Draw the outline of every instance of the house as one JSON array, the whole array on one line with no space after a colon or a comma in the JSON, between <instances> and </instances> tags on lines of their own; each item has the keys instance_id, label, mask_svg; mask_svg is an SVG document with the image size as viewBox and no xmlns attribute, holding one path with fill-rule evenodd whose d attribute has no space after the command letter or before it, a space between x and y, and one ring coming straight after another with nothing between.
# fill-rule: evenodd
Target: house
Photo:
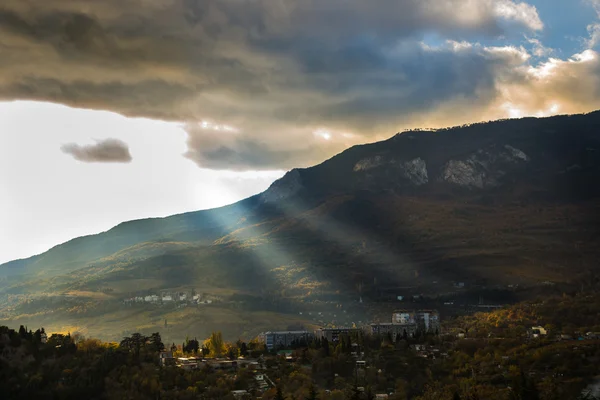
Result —
<instances>
[{"instance_id":1,"label":"house","mask_svg":"<svg viewBox=\"0 0 600 400\"><path fill-rule=\"evenodd\" d=\"M48 339L48 337L46 333L42 328L40 335L41 344L42 343L47 343Z\"/></svg>"},{"instance_id":2,"label":"house","mask_svg":"<svg viewBox=\"0 0 600 400\"><path fill-rule=\"evenodd\" d=\"M264 374L260 373L256 373L256 375L254 377L255 383L258 388L258 389L263 391L269 388L269 385L265 379L265 378Z\"/></svg>"},{"instance_id":3,"label":"house","mask_svg":"<svg viewBox=\"0 0 600 400\"><path fill-rule=\"evenodd\" d=\"M194 358L190 358L180 357L179 359L178 357L176 362L177 366L185 370L190 370L197 369L198 367L198 363L196 359Z\"/></svg>"},{"instance_id":4,"label":"house","mask_svg":"<svg viewBox=\"0 0 600 400\"><path fill-rule=\"evenodd\" d=\"M539 338L539 337L547 335L547 332L545 328L540 326L536 326L538 327L532 327L528 332L529 336L532 338Z\"/></svg>"},{"instance_id":5,"label":"house","mask_svg":"<svg viewBox=\"0 0 600 400\"><path fill-rule=\"evenodd\" d=\"M234 396L235 399L244 399L248 398L249 399L251 395L245 390L234 390L230 393Z\"/></svg>"},{"instance_id":6,"label":"house","mask_svg":"<svg viewBox=\"0 0 600 400\"><path fill-rule=\"evenodd\" d=\"M182 292L179 296L179 301L186 301L187 299L187 294L183 293Z\"/></svg>"},{"instance_id":7,"label":"house","mask_svg":"<svg viewBox=\"0 0 600 400\"><path fill-rule=\"evenodd\" d=\"M166 295L162 297L162 301L164 302L168 302L173 301L173 300L172 296L168 295Z\"/></svg>"},{"instance_id":8,"label":"house","mask_svg":"<svg viewBox=\"0 0 600 400\"><path fill-rule=\"evenodd\" d=\"M206 360L206 365L207 365L214 369L221 370L232 370L237 369L238 365L237 361L233 361L224 359L216 359L212 360Z\"/></svg>"},{"instance_id":9,"label":"house","mask_svg":"<svg viewBox=\"0 0 600 400\"><path fill-rule=\"evenodd\" d=\"M388 394L376 394L375 397L376 400L387 399L389 398Z\"/></svg>"},{"instance_id":10,"label":"house","mask_svg":"<svg viewBox=\"0 0 600 400\"><path fill-rule=\"evenodd\" d=\"M585 335L587 339L600 339L600 332L587 332Z\"/></svg>"}]
</instances>

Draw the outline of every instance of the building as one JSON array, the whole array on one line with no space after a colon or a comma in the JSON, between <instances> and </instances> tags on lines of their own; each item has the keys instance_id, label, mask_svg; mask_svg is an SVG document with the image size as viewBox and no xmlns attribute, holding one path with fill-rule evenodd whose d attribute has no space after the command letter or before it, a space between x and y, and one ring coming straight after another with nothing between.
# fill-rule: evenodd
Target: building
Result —
<instances>
[{"instance_id":1,"label":"building","mask_svg":"<svg viewBox=\"0 0 600 400\"><path fill-rule=\"evenodd\" d=\"M360 333L360 329L356 328L346 328L342 327L340 328L321 328L315 331L315 336L320 339L326 338L329 342L338 342L341 335L348 335Z\"/></svg>"},{"instance_id":2,"label":"building","mask_svg":"<svg viewBox=\"0 0 600 400\"><path fill-rule=\"evenodd\" d=\"M384 336L387 335L391 335L392 341L396 341L398 337L402 337L406 334L408 336L414 335L417 329L417 325L415 323L409 324L380 323L378 324L375 323L370 325L371 329L370 330L371 334Z\"/></svg>"},{"instance_id":3,"label":"building","mask_svg":"<svg viewBox=\"0 0 600 400\"><path fill-rule=\"evenodd\" d=\"M374 323L370 325L370 333L377 335L390 335L393 341L396 341L399 336L401 337L405 335L409 336L414 335L417 331L439 333L440 324L439 315L436 310L417 310L419 311L401 309L397 310L392 313L391 323Z\"/></svg>"},{"instance_id":4,"label":"building","mask_svg":"<svg viewBox=\"0 0 600 400\"><path fill-rule=\"evenodd\" d=\"M278 331L274 332L269 332L261 333L258 337L259 341L265 344L268 350L280 347L286 348L290 347L293 343L303 342L308 343L314 338L313 334L307 331Z\"/></svg>"},{"instance_id":5,"label":"building","mask_svg":"<svg viewBox=\"0 0 600 400\"><path fill-rule=\"evenodd\" d=\"M392 317L392 324L406 325L411 324L415 324L415 313L414 311L404 310L397 310L393 312Z\"/></svg>"},{"instance_id":6,"label":"building","mask_svg":"<svg viewBox=\"0 0 600 400\"><path fill-rule=\"evenodd\" d=\"M268 383L266 381L264 374L260 373L256 373L254 377L255 382L255 386L260 390L263 391L267 390L269 387Z\"/></svg>"},{"instance_id":7,"label":"building","mask_svg":"<svg viewBox=\"0 0 600 400\"><path fill-rule=\"evenodd\" d=\"M173 301L172 296L168 295L166 295L162 297L162 301L164 302L168 302Z\"/></svg>"},{"instance_id":8,"label":"building","mask_svg":"<svg viewBox=\"0 0 600 400\"><path fill-rule=\"evenodd\" d=\"M539 338L539 337L547 335L547 332L545 328L540 326L536 326L538 327L533 327L528 331L529 337L534 338Z\"/></svg>"},{"instance_id":9,"label":"building","mask_svg":"<svg viewBox=\"0 0 600 400\"><path fill-rule=\"evenodd\" d=\"M193 358L179 357L176 362L177 366L185 370L191 370L198 369L200 362L195 358Z\"/></svg>"},{"instance_id":10,"label":"building","mask_svg":"<svg viewBox=\"0 0 600 400\"><path fill-rule=\"evenodd\" d=\"M231 393L235 399L248 399L252 398L250 394L245 390L233 390Z\"/></svg>"},{"instance_id":11,"label":"building","mask_svg":"<svg viewBox=\"0 0 600 400\"><path fill-rule=\"evenodd\" d=\"M159 354L159 363L161 366L174 365L175 365L175 360L173 356L173 352L169 351L164 351Z\"/></svg>"},{"instance_id":12,"label":"building","mask_svg":"<svg viewBox=\"0 0 600 400\"><path fill-rule=\"evenodd\" d=\"M438 332L439 334L440 324L439 313L435 310L420 310L415 313L415 321L419 329L425 332Z\"/></svg>"}]
</instances>

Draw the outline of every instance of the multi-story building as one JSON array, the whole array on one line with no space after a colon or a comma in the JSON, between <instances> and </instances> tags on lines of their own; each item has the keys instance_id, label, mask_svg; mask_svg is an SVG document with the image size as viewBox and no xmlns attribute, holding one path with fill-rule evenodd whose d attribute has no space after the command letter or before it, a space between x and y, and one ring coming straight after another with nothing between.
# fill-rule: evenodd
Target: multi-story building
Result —
<instances>
[{"instance_id":1,"label":"multi-story building","mask_svg":"<svg viewBox=\"0 0 600 400\"><path fill-rule=\"evenodd\" d=\"M434 310L397 310L392 313L392 319L391 323L375 323L370 325L370 330L372 334L386 335L390 335L395 342L398 336L413 335L418 331L427 332L439 332L440 324L438 311Z\"/></svg>"},{"instance_id":2,"label":"multi-story building","mask_svg":"<svg viewBox=\"0 0 600 400\"><path fill-rule=\"evenodd\" d=\"M258 337L259 341L265 344L268 350L271 350L275 348L282 347L286 348L297 342L303 342L308 343L313 339L314 335L308 331L278 331L274 332L268 331L270 332L261 333Z\"/></svg>"},{"instance_id":3,"label":"multi-story building","mask_svg":"<svg viewBox=\"0 0 600 400\"><path fill-rule=\"evenodd\" d=\"M357 328L349 328L342 327L338 328L321 328L315 331L316 337L321 339L325 338L331 342L338 342L341 335L350 335L354 333L357 333L361 330Z\"/></svg>"},{"instance_id":4,"label":"multi-story building","mask_svg":"<svg viewBox=\"0 0 600 400\"><path fill-rule=\"evenodd\" d=\"M414 311L404 310L397 310L393 312L392 317L392 324L398 324L402 325L413 324L415 323L415 313Z\"/></svg>"},{"instance_id":5,"label":"multi-story building","mask_svg":"<svg viewBox=\"0 0 600 400\"><path fill-rule=\"evenodd\" d=\"M440 324L439 313L435 310L420 310L415 313L415 321L419 329L425 332L439 332Z\"/></svg>"},{"instance_id":6,"label":"multi-story building","mask_svg":"<svg viewBox=\"0 0 600 400\"><path fill-rule=\"evenodd\" d=\"M409 324L378 323L378 324L375 323L370 325L371 329L371 333L375 335L387 335L389 334L394 342L396 341L398 337L411 336L415 334L417 327L415 323Z\"/></svg>"}]
</instances>

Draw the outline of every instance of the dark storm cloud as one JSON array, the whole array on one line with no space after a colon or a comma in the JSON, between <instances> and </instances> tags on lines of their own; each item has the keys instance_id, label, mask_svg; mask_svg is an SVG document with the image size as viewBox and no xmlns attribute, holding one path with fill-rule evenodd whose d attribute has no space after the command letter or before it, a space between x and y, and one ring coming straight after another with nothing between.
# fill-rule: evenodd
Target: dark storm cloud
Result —
<instances>
[{"instance_id":1,"label":"dark storm cloud","mask_svg":"<svg viewBox=\"0 0 600 400\"><path fill-rule=\"evenodd\" d=\"M76 160L89 163L97 162L104 163L128 163L132 161L132 158L127 144L117 139L106 139L104 140L98 140L95 144L82 146L74 143L67 144L62 146L61 149L64 153L72 155Z\"/></svg>"},{"instance_id":2,"label":"dark storm cloud","mask_svg":"<svg viewBox=\"0 0 600 400\"><path fill-rule=\"evenodd\" d=\"M127 115L191 122L207 120L236 127L239 131L235 139L188 128L188 157L202 167L238 169L286 168L320 161L349 145L392 133L421 118L450 122L448 107L460 103L470 116L496 105L506 82L527 82L526 58L518 47L489 48L462 43L480 38L514 37L544 28L534 7L514 0L309 0L135 0L131 1L5 0L0 7L0 99L31 99L58 102L73 106L112 110ZM444 39L432 46L422 43L425 33ZM332 132L328 140L321 140L313 133L320 128Z\"/></svg>"}]
</instances>

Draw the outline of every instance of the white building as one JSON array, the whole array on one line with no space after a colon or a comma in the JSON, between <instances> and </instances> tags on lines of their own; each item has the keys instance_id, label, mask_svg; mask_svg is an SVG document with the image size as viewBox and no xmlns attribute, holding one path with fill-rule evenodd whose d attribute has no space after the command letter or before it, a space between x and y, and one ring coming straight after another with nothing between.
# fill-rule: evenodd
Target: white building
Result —
<instances>
[{"instance_id":1,"label":"white building","mask_svg":"<svg viewBox=\"0 0 600 400\"><path fill-rule=\"evenodd\" d=\"M415 317L414 312L410 312L405 310L401 310L393 313L392 318L392 323L395 324L399 324L403 325L410 324L414 324L415 322Z\"/></svg>"},{"instance_id":2,"label":"white building","mask_svg":"<svg viewBox=\"0 0 600 400\"><path fill-rule=\"evenodd\" d=\"M169 302L173 300L171 295L166 295L162 297L162 301L165 302Z\"/></svg>"}]
</instances>

